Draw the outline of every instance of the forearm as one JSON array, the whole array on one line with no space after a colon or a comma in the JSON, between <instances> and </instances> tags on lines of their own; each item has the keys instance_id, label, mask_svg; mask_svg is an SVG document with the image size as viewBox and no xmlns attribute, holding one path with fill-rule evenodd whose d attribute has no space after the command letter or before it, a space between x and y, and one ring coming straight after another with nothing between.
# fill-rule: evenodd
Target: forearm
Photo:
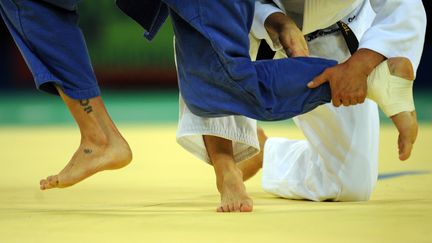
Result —
<instances>
[{"instance_id":1,"label":"forearm","mask_svg":"<svg viewBox=\"0 0 432 243\"><path fill-rule=\"evenodd\" d=\"M405 1L397 0L392 1L388 0L370 0L372 8L376 13L372 24L360 39L359 48L364 48L373 50L380 53L388 58L397 57L405 57L410 60L415 71L419 63L424 43L426 23L426 17L423 5L420 0Z\"/></svg>"},{"instance_id":2,"label":"forearm","mask_svg":"<svg viewBox=\"0 0 432 243\"><path fill-rule=\"evenodd\" d=\"M358 70L363 74L367 76L373 71L373 69L386 59L386 57L379 53L375 51L368 49L363 48L358 50L348 59L346 63L347 63L349 68L354 68Z\"/></svg>"}]
</instances>

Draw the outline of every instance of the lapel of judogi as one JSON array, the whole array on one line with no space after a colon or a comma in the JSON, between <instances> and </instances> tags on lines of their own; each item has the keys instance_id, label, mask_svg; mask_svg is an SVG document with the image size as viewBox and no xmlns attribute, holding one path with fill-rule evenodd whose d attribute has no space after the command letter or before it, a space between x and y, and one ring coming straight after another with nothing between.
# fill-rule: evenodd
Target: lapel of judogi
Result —
<instances>
[{"instance_id":1,"label":"lapel of judogi","mask_svg":"<svg viewBox=\"0 0 432 243\"><path fill-rule=\"evenodd\" d=\"M303 16L302 31L306 34L312 32L316 30L325 28L335 23L340 20L356 8L362 0L303 0L304 3L303 8ZM275 4L284 9L288 12L296 12L289 9L293 1L300 1L298 0L274 0Z\"/></svg>"},{"instance_id":2,"label":"lapel of judogi","mask_svg":"<svg viewBox=\"0 0 432 243\"><path fill-rule=\"evenodd\" d=\"M116 0L117 5L122 11L141 25L146 31L145 35L147 39L152 39L156 34L161 26L164 22L168 16L169 11L165 3L160 0Z\"/></svg>"}]
</instances>

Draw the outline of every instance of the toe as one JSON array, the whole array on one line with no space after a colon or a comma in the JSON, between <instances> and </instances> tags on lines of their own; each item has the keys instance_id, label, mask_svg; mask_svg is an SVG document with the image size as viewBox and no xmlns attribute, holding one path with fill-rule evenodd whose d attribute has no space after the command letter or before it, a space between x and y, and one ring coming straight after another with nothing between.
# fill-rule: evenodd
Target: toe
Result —
<instances>
[{"instance_id":1,"label":"toe","mask_svg":"<svg viewBox=\"0 0 432 243\"><path fill-rule=\"evenodd\" d=\"M413 146L413 144L408 141L404 141L399 144L399 159L402 161L407 160L410 156Z\"/></svg>"},{"instance_id":2,"label":"toe","mask_svg":"<svg viewBox=\"0 0 432 243\"><path fill-rule=\"evenodd\" d=\"M240 212L240 203L236 203L234 202L235 203L230 203L228 207L230 212Z\"/></svg>"},{"instance_id":3,"label":"toe","mask_svg":"<svg viewBox=\"0 0 432 243\"><path fill-rule=\"evenodd\" d=\"M409 158L415 142L417 135L418 129L418 125L415 112L402 112L392 117L391 118L396 126L399 133L398 141L399 155L399 159L403 161Z\"/></svg>"},{"instance_id":4,"label":"toe","mask_svg":"<svg viewBox=\"0 0 432 243\"><path fill-rule=\"evenodd\" d=\"M223 207L225 213L226 212L231 212L230 207L229 209L229 205L226 205Z\"/></svg>"},{"instance_id":5,"label":"toe","mask_svg":"<svg viewBox=\"0 0 432 243\"><path fill-rule=\"evenodd\" d=\"M58 187L59 183L58 176L56 175L54 176L50 176L47 178L49 186L51 187L49 188Z\"/></svg>"},{"instance_id":6,"label":"toe","mask_svg":"<svg viewBox=\"0 0 432 243\"><path fill-rule=\"evenodd\" d=\"M230 204L228 204L227 208L228 206L228 211L230 212L234 212L235 211L234 206L231 202Z\"/></svg>"},{"instance_id":7,"label":"toe","mask_svg":"<svg viewBox=\"0 0 432 243\"><path fill-rule=\"evenodd\" d=\"M225 212L230 212L229 206L230 205L226 204L221 206L224 213Z\"/></svg>"},{"instance_id":8,"label":"toe","mask_svg":"<svg viewBox=\"0 0 432 243\"><path fill-rule=\"evenodd\" d=\"M230 210L228 204L223 204L225 205L221 205L217 208L217 212L223 212L227 213L225 212L230 212Z\"/></svg>"},{"instance_id":9,"label":"toe","mask_svg":"<svg viewBox=\"0 0 432 243\"><path fill-rule=\"evenodd\" d=\"M253 208L252 205L244 204L242 204L240 208L240 212L252 212Z\"/></svg>"},{"instance_id":10,"label":"toe","mask_svg":"<svg viewBox=\"0 0 432 243\"><path fill-rule=\"evenodd\" d=\"M243 202L240 206L240 211L243 212L252 212L253 210L253 204L252 200L247 200Z\"/></svg>"},{"instance_id":11,"label":"toe","mask_svg":"<svg viewBox=\"0 0 432 243\"><path fill-rule=\"evenodd\" d=\"M47 182L48 184L47 180L43 179L41 180L40 181L40 189L43 190L47 189L46 186Z\"/></svg>"},{"instance_id":12,"label":"toe","mask_svg":"<svg viewBox=\"0 0 432 243\"><path fill-rule=\"evenodd\" d=\"M232 208L231 211L234 212L240 212L241 203L240 202L236 202L232 204Z\"/></svg>"}]
</instances>

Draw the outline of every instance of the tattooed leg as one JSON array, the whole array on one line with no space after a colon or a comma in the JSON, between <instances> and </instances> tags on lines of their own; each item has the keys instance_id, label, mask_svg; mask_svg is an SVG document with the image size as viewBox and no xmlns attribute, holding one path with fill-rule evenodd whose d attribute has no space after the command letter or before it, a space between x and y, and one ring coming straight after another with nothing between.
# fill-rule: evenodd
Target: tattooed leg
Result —
<instances>
[{"instance_id":1,"label":"tattooed leg","mask_svg":"<svg viewBox=\"0 0 432 243\"><path fill-rule=\"evenodd\" d=\"M118 169L123 167L130 163L132 156L129 146L115 126L107 112L101 97L97 97L85 100L74 100L65 95L61 89L57 88L63 100L66 104L77 123L81 134L81 142L79 147L67 165L58 174L50 176L40 181L40 188L43 190L53 188L61 188L71 186L100 171Z\"/></svg>"},{"instance_id":2,"label":"tattooed leg","mask_svg":"<svg viewBox=\"0 0 432 243\"><path fill-rule=\"evenodd\" d=\"M92 106L90 104L90 100L88 99L84 100L79 100L81 106L84 107L84 110L87 114L92 112L93 110Z\"/></svg>"}]
</instances>

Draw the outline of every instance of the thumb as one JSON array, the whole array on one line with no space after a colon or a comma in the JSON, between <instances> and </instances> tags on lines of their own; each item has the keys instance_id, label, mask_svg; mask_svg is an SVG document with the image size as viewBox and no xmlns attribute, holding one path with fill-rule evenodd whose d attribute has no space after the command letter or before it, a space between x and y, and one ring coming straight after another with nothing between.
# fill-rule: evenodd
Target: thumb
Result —
<instances>
[{"instance_id":1,"label":"thumb","mask_svg":"<svg viewBox=\"0 0 432 243\"><path fill-rule=\"evenodd\" d=\"M328 82L328 77L327 72L323 72L323 73L316 77L306 85L310 88L315 88L323 84L324 83Z\"/></svg>"}]
</instances>

